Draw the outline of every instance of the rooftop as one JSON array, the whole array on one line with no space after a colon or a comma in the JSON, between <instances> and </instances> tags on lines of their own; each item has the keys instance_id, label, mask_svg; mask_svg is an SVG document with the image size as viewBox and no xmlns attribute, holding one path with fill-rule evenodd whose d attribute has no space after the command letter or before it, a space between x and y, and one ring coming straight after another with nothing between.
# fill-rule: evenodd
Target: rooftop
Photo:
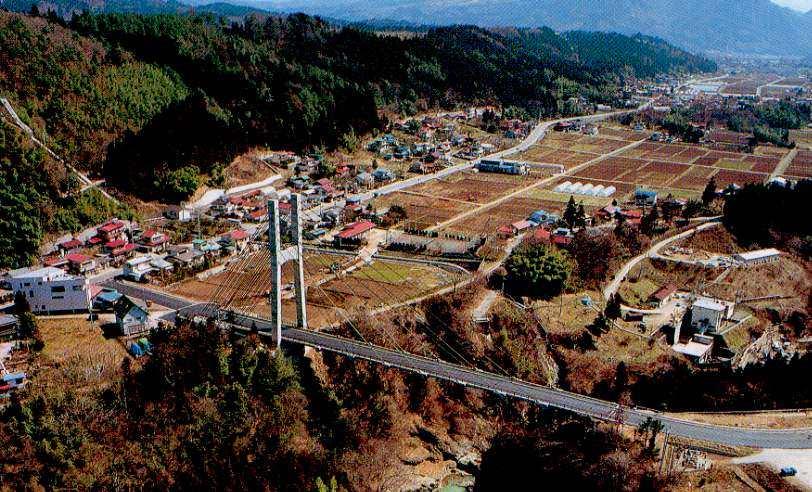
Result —
<instances>
[{"instance_id":1,"label":"rooftop","mask_svg":"<svg viewBox=\"0 0 812 492\"><path fill-rule=\"evenodd\" d=\"M44 267L42 268L34 269L15 273L11 278L18 279L28 279L35 278L49 281L75 279L76 277L67 273L61 269L53 267Z\"/></svg>"},{"instance_id":2,"label":"rooftop","mask_svg":"<svg viewBox=\"0 0 812 492\"><path fill-rule=\"evenodd\" d=\"M360 221L348 225L340 232L336 235L341 239L347 239L355 237L372 229L376 226L370 221Z\"/></svg>"},{"instance_id":3,"label":"rooftop","mask_svg":"<svg viewBox=\"0 0 812 492\"><path fill-rule=\"evenodd\" d=\"M780 251L774 248L766 248L768 249L763 249L740 253L737 256L745 261L750 261L780 255Z\"/></svg>"},{"instance_id":4,"label":"rooftop","mask_svg":"<svg viewBox=\"0 0 812 492\"><path fill-rule=\"evenodd\" d=\"M699 307L711 310L718 311L722 311L726 310L726 305L723 301L711 298L705 297L699 297L693 304L694 307Z\"/></svg>"},{"instance_id":5,"label":"rooftop","mask_svg":"<svg viewBox=\"0 0 812 492\"><path fill-rule=\"evenodd\" d=\"M674 344L673 349L677 352L689 356L698 358L703 356L712 349L712 344L703 343L703 342L692 339L686 343Z\"/></svg>"}]
</instances>

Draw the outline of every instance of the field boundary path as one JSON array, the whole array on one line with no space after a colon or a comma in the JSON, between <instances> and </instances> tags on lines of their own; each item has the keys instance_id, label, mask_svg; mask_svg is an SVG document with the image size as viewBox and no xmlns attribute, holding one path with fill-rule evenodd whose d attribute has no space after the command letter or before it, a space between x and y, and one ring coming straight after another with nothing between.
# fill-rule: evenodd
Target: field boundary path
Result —
<instances>
[{"instance_id":1,"label":"field boundary path","mask_svg":"<svg viewBox=\"0 0 812 492\"><path fill-rule=\"evenodd\" d=\"M777 177L778 175L783 174L797 155L799 151L797 147L792 149L781 159L779 163L770 175L768 181L773 179Z\"/></svg>"}]
</instances>

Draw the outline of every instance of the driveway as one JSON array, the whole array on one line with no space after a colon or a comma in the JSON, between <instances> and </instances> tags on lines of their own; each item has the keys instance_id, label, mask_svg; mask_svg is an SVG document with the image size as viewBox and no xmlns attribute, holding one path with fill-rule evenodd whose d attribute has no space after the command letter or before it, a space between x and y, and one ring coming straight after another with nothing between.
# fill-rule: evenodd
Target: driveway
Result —
<instances>
[{"instance_id":1,"label":"driveway","mask_svg":"<svg viewBox=\"0 0 812 492\"><path fill-rule=\"evenodd\" d=\"M754 463L764 463L772 466L777 471L784 467L794 467L797 471L797 475L789 479L791 481L796 481L806 487L812 489L812 450L792 449L765 449L752 455L740 458L735 458L731 462L739 464Z\"/></svg>"}]
</instances>

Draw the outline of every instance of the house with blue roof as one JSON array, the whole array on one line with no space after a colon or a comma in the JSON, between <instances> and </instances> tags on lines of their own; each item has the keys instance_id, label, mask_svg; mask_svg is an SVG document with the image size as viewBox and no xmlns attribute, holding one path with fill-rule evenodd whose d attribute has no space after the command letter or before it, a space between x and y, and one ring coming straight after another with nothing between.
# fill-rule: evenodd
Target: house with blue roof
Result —
<instances>
[{"instance_id":1,"label":"house with blue roof","mask_svg":"<svg viewBox=\"0 0 812 492\"><path fill-rule=\"evenodd\" d=\"M637 188L634 193L634 201L637 206L654 206L657 202L657 193L656 191L643 188Z\"/></svg>"},{"instance_id":2,"label":"house with blue roof","mask_svg":"<svg viewBox=\"0 0 812 492\"><path fill-rule=\"evenodd\" d=\"M551 213L544 210L537 210L529 216L528 220L535 223L539 225L545 225L557 223L560 218L557 214Z\"/></svg>"},{"instance_id":3,"label":"house with blue roof","mask_svg":"<svg viewBox=\"0 0 812 492\"><path fill-rule=\"evenodd\" d=\"M380 168L380 167L372 172L372 175L375 181L380 182L386 182L391 181L395 179L394 173L390 170L386 168Z\"/></svg>"}]
</instances>

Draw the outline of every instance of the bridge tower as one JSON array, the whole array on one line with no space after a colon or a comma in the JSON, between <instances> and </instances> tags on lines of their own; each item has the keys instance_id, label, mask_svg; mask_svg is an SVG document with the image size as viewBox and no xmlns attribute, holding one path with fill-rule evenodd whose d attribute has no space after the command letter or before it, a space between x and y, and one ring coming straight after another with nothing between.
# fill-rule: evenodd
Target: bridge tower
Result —
<instances>
[{"instance_id":1,"label":"bridge tower","mask_svg":"<svg viewBox=\"0 0 812 492\"><path fill-rule=\"evenodd\" d=\"M290 199L291 207L291 216L288 224L294 244L286 249L282 249L282 239L280 231L280 216L279 201L274 199L268 202L268 213L269 223L268 232L269 240L271 287L270 292L271 320L278 350L281 345L282 313L281 305L282 295L281 269L283 264L289 261L296 261L296 266L294 270L294 285L297 319L297 328L307 329L306 298L306 292L304 282L304 265L303 261L301 203L299 194L292 194Z\"/></svg>"}]
</instances>

